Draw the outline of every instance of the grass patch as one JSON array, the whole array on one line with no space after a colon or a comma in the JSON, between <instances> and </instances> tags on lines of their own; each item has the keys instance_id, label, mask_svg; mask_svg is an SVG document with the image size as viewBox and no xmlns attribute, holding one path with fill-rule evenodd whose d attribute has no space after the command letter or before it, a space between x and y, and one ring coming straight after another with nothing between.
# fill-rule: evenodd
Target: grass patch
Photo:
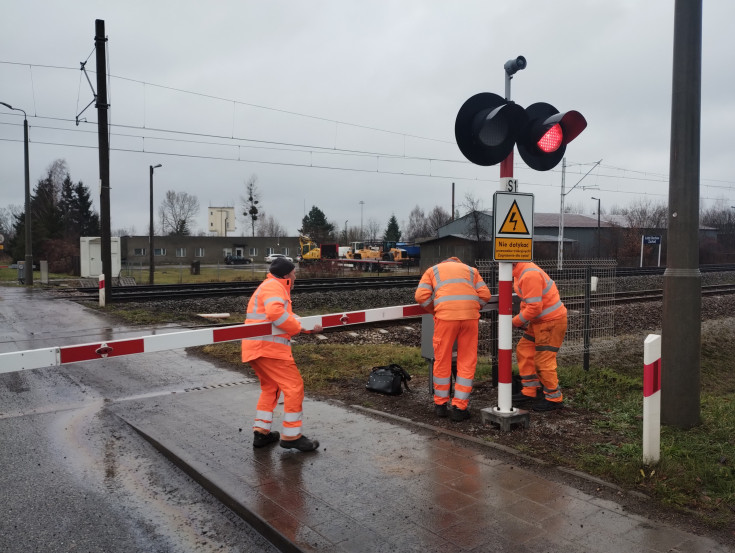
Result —
<instances>
[{"instance_id":1,"label":"grass patch","mask_svg":"<svg viewBox=\"0 0 735 553\"><path fill-rule=\"evenodd\" d=\"M387 344L363 345L358 348L352 345L331 345L327 347L316 345L294 345L292 349L295 360L301 372L307 392L321 392L337 382L358 380L365 381L372 367L394 363L399 364L410 373L426 370L426 361L421 357L419 348L400 347ZM201 351L224 363L231 364L241 364L241 351L240 344L236 342L204 346Z\"/></svg>"},{"instance_id":2,"label":"grass patch","mask_svg":"<svg viewBox=\"0 0 735 553\"><path fill-rule=\"evenodd\" d=\"M252 265L228 267L201 267L199 275L192 275L189 266L166 265L155 268L154 277L155 285L174 284L183 284L217 282L234 282L263 281L267 270L261 266L257 269ZM133 277L138 285L147 285L149 280L148 267L140 269L124 269L119 275L123 277ZM18 283L18 269L0 268L0 283ZM81 277L63 273L49 273L49 280L59 280L80 279ZM41 273L37 269L34 273L34 283L40 283Z\"/></svg>"},{"instance_id":3,"label":"grass patch","mask_svg":"<svg viewBox=\"0 0 735 553\"><path fill-rule=\"evenodd\" d=\"M599 415L592 423L599 435L599 441L575 444L574 451L565 461L578 469L618 484L628 489L637 489L656 498L666 505L695 511L712 526L723 528L732 523L735 504L735 394L714 386L704 386L701 395L701 424L686 430L668 426L661 427L661 461L654 467L644 466L642 460L642 367L636 367L632 372L630 367L602 368L587 372L578 367L559 368L562 385L573 397L572 408L592 411ZM734 357L718 361L719 368L730 373L734 372ZM703 370L703 381L709 380Z\"/></svg>"}]
</instances>

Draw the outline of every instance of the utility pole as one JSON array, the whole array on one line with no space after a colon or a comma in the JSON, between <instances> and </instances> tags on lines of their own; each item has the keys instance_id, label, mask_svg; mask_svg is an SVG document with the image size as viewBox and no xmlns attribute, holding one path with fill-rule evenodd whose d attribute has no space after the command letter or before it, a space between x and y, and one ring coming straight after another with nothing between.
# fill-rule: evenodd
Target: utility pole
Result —
<instances>
[{"instance_id":1,"label":"utility pole","mask_svg":"<svg viewBox=\"0 0 735 553\"><path fill-rule=\"evenodd\" d=\"M104 20L97 19L95 23L95 46L96 58L97 90L95 106L98 112L98 139L100 199L101 241L102 267L105 278L105 297L108 301L112 299L111 287L112 275L110 216L109 144L108 131L108 110L106 82L107 73L106 66L106 40Z\"/></svg>"},{"instance_id":2,"label":"utility pole","mask_svg":"<svg viewBox=\"0 0 735 553\"><path fill-rule=\"evenodd\" d=\"M600 212L601 198L592 197L591 199L598 201L597 212L597 258L599 259L601 256L601 247Z\"/></svg>"},{"instance_id":3,"label":"utility pole","mask_svg":"<svg viewBox=\"0 0 735 553\"><path fill-rule=\"evenodd\" d=\"M673 67L668 230L667 267L664 274L663 318L662 325L661 419L664 424L685 428L700 424L701 276L699 265L698 234L699 230L699 189L701 94L702 14L702 0L675 0Z\"/></svg>"},{"instance_id":4,"label":"utility pole","mask_svg":"<svg viewBox=\"0 0 735 553\"><path fill-rule=\"evenodd\" d=\"M4 102L0 102L0 104L11 110L23 112L24 118L24 165L25 199L25 219L24 223L25 231L25 255L23 284L33 286L33 264L32 241L32 233L31 226L32 222L31 211L30 184L29 173L29 140L27 114L23 109L14 107Z\"/></svg>"},{"instance_id":5,"label":"utility pole","mask_svg":"<svg viewBox=\"0 0 735 553\"><path fill-rule=\"evenodd\" d=\"M363 230L363 207L365 202L361 200L360 201L359 203L361 208L360 237L360 241L364 241Z\"/></svg>"}]
</instances>

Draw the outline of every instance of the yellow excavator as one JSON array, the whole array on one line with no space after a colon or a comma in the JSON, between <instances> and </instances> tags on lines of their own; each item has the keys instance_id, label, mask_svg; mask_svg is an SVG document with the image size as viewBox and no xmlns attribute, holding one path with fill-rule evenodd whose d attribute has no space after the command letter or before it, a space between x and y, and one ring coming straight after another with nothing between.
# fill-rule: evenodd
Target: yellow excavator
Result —
<instances>
[{"instance_id":1,"label":"yellow excavator","mask_svg":"<svg viewBox=\"0 0 735 553\"><path fill-rule=\"evenodd\" d=\"M322 246L311 240L308 236L302 235L299 238L300 254L299 261L306 263L315 261L319 261L323 259L338 259L338 244L323 244Z\"/></svg>"}]
</instances>

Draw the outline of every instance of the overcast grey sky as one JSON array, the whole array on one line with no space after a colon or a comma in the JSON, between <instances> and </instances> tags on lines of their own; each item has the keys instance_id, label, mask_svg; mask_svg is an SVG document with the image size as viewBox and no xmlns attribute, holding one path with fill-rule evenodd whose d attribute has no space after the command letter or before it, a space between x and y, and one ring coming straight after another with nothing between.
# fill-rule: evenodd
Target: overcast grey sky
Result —
<instances>
[{"instance_id":1,"label":"overcast grey sky","mask_svg":"<svg viewBox=\"0 0 735 553\"><path fill-rule=\"evenodd\" d=\"M512 99L523 106L546 100L562 111L577 109L587 118L588 127L567 149L567 191L599 160L603 161L564 200L592 214L600 197L603 211L640 200L667 201L673 38L674 0L367 1L129 0L123 2L26 0L6 3L0 23L0 100L25 110L30 118L30 180L33 187L54 159L65 158L73 180L86 183L99 206L96 110L88 108L79 127L74 118L93 99L90 87L78 67L84 59L95 87L94 19L104 19L108 39L111 140L110 168L112 228L147 233L150 165L163 164L155 173L155 209L169 189L198 196L202 209L194 227L206 230L207 206L240 206L247 179L256 173L263 208L293 235L313 204L340 228L376 220L384 229L392 213L403 226L414 205L428 211L438 204L450 210L453 181L457 207L471 194L489 210L499 181L499 167L477 167L464 160L454 141L455 114L467 98L482 91L504 95L504 61L524 54L529 66L512 80ZM732 145L735 132L735 47L732 30L735 3L730 0L704 1L702 96L701 205L735 205ZM0 207L23 204L23 117L0 106ZM534 193L537 212L559 212L562 164L547 172L532 171L515 155L515 171L520 191ZM237 234L250 232L240 221Z\"/></svg>"}]
</instances>

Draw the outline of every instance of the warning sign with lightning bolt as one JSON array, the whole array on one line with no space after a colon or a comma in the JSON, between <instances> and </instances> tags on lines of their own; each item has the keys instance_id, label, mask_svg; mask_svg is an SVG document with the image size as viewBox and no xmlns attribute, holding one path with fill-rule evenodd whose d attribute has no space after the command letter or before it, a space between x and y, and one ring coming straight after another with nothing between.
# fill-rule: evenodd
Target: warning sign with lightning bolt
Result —
<instances>
[{"instance_id":1,"label":"warning sign with lightning bolt","mask_svg":"<svg viewBox=\"0 0 735 553\"><path fill-rule=\"evenodd\" d=\"M500 234L517 234L528 235L529 232L516 201L514 200L500 228Z\"/></svg>"},{"instance_id":2,"label":"warning sign with lightning bolt","mask_svg":"<svg viewBox=\"0 0 735 553\"><path fill-rule=\"evenodd\" d=\"M493 199L494 235L494 261L531 261L533 257L533 202L534 198L532 194L527 194L496 192Z\"/></svg>"}]
</instances>

